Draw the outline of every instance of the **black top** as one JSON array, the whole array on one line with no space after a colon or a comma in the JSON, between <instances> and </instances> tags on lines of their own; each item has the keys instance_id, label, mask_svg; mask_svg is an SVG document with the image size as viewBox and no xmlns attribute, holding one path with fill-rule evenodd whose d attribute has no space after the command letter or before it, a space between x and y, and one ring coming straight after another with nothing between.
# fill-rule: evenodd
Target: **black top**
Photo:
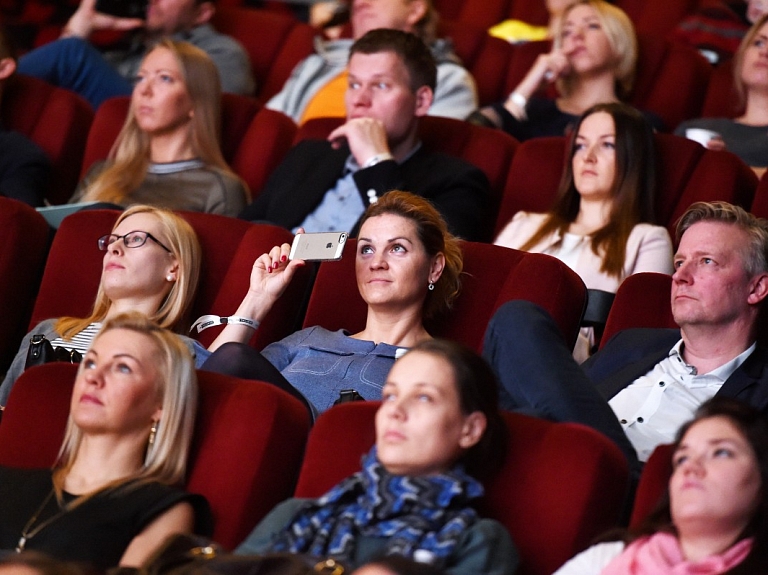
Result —
<instances>
[{"instance_id":1,"label":"black top","mask_svg":"<svg viewBox=\"0 0 768 575\"><path fill-rule=\"evenodd\" d=\"M563 112L557 106L555 100L541 97L532 97L528 102L526 108L526 120L518 120L504 107L503 103L498 103L491 106L499 115L502 120L502 129L521 142L532 138L543 137L564 136L571 130L579 116ZM652 112L641 111L645 119L654 130L663 132L664 126L660 118Z\"/></svg>"},{"instance_id":2,"label":"black top","mask_svg":"<svg viewBox=\"0 0 768 575\"><path fill-rule=\"evenodd\" d=\"M44 198L49 182L51 168L49 159L43 150L25 136L17 132L0 130L0 195L24 202L34 207L42 206Z\"/></svg>"},{"instance_id":3,"label":"black top","mask_svg":"<svg viewBox=\"0 0 768 575\"><path fill-rule=\"evenodd\" d=\"M196 518L195 531L210 535L210 509L202 496L187 493L180 489L155 482L140 484L128 484L96 494L85 502L59 516L26 541L25 548L44 552L58 559L88 563L101 570L116 566L132 539L141 532L154 519L178 503L185 501L193 505ZM50 469L25 470L0 467L0 550L14 550L26 526L52 491L52 473ZM61 511L54 495L48 501L36 520L26 531L31 532ZM65 504L76 498L65 493Z\"/></svg>"}]
</instances>

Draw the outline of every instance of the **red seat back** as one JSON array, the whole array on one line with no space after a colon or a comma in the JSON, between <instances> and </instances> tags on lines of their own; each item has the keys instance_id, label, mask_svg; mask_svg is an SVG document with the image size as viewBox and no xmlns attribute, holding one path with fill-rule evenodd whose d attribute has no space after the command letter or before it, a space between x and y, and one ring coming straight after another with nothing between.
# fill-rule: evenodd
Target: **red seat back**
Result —
<instances>
[{"instance_id":1,"label":"red seat back","mask_svg":"<svg viewBox=\"0 0 768 575\"><path fill-rule=\"evenodd\" d=\"M677 327L672 314L670 300L672 277L665 274L649 272L643 272L631 275L622 282L618 289L608 317L603 335L600 343L601 347L615 334L625 329L634 328L673 328Z\"/></svg>"},{"instance_id":2,"label":"red seat back","mask_svg":"<svg viewBox=\"0 0 768 575\"><path fill-rule=\"evenodd\" d=\"M73 193L80 176L80 168L90 127L93 120L93 111L86 101L71 91L53 86L36 78L16 74L3 88L2 125L7 129L22 133L38 145L51 158L52 174L46 199L53 204L66 203Z\"/></svg>"},{"instance_id":3,"label":"red seat back","mask_svg":"<svg viewBox=\"0 0 768 575\"><path fill-rule=\"evenodd\" d=\"M195 432L188 470L187 488L206 497L214 515L214 540L228 548L235 548L271 508L292 494L310 424L306 408L293 397L271 385L207 372L198 371L200 393ZM77 367L69 364L51 363L26 371L14 385L0 427L0 464L13 467L36 468L53 466L62 438L69 410L69 401Z\"/></svg>"},{"instance_id":4,"label":"red seat back","mask_svg":"<svg viewBox=\"0 0 768 575\"><path fill-rule=\"evenodd\" d=\"M3 319L3 328L0 332L0 370L5 371L18 349L19 342L26 332L26 328L42 274L49 243L50 230L42 216L29 206L21 202L0 196L0 241L3 247L0 253L0 276L3 280L0 284L0 313Z\"/></svg>"},{"instance_id":5,"label":"red seat back","mask_svg":"<svg viewBox=\"0 0 768 575\"><path fill-rule=\"evenodd\" d=\"M514 299L525 299L541 305L555 318L568 344L573 347L586 300L586 290L580 278L560 261L547 255L526 253L490 244L462 242L464 257L464 269L461 292L450 312L437 320L425 323L428 330L434 337L443 337L460 342L480 352L487 324L495 311L505 302ZM355 276L356 241L348 239L342 261L321 263L313 288L304 322L305 327L320 325L330 330L347 329L354 333L363 329L366 321L367 308L358 291Z\"/></svg>"},{"instance_id":6,"label":"red seat back","mask_svg":"<svg viewBox=\"0 0 768 575\"><path fill-rule=\"evenodd\" d=\"M659 503L666 492L673 469L672 465L673 447L670 443L657 446L644 466L635 495L630 523L630 528L638 528Z\"/></svg>"},{"instance_id":7,"label":"red seat back","mask_svg":"<svg viewBox=\"0 0 768 575\"><path fill-rule=\"evenodd\" d=\"M732 153L708 150L697 143L678 136L656 133L655 140L657 163L656 217L659 224L667 227L673 237L677 220L693 202L723 200L747 208L751 205L757 185L757 179L752 170ZM549 210L555 198L565 159L566 141L564 137L552 138L539 138L527 141L519 146L510 169L506 193L503 199L496 224L497 233L505 226L516 212L522 210L541 212Z\"/></svg>"},{"instance_id":8,"label":"red seat back","mask_svg":"<svg viewBox=\"0 0 768 575\"><path fill-rule=\"evenodd\" d=\"M265 101L280 91L295 66L314 51L313 40L317 32L314 28L297 20L290 15L270 10L259 10L247 7L219 6L211 22L219 32L233 37L242 44L249 56L252 70L256 83L256 95Z\"/></svg>"},{"instance_id":9,"label":"red seat back","mask_svg":"<svg viewBox=\"0 0 768 575\"><path fill-rule=\"evenodd\" d=\"M592 429L573 423L557 423L506 412L502 414L507 425L510 441L501 470L485 482L486 494L478 506L480 514L500 521L510 532L521 557L520 575L548 575L573 555L587 546L601 532L616 525L628 482L628 469L623 455L611 441ZM295 497L318 497L344 478L359 470L361 457L375 442L374 418L378 403L366 401L351 403L331 408L319 417L310 434ZM567 477L567 490L562 486Z\"/></svg>"}]
</instances>

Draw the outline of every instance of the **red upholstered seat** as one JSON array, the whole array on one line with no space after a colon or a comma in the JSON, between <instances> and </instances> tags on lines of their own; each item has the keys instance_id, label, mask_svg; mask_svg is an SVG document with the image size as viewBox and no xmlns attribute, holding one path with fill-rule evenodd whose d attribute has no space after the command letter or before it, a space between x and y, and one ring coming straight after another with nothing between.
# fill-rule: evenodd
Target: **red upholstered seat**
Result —
<instances>
[{"instance_id":1,"label":"red upholstered seat","mask_svg":"<svg viewBox=\"0 0 768 575\"><path fill-rule=\"evenodd\" d=\"M232 315L248 289L249 277L255 259L276 245L292 242L293 234L282 228L248 222L223 216L192 212L179 212L194 228L202 247L201 274L191 312L190 321L204 314ZM85 210L71 215L65 219L54 238L31 320L31 327L45 319L63 316L85 317L90 314L100 279L103 254L96 246L97 237L109 233L120 212L109 210ZM291 333L301 321L300 316L310 281L310 269L304 269L297 272L291 284L266 317L254 335L251 344L259 348ZM196 336L203 345L209 345L222 328L211 328ZM77 254L78 266L72 267L73 254ZM21 336L14 341L16 350Z\"/></svg>"},{"instance_id":2,"label":"red upholstered seat","mask_svg":"<svg viewBox=\"0 0 768 575\"><path fill-rule=\"evenodd\" d=\"M29 206L21 202L0 196L0 243L3 247L0 253L0 276L3 280L0 284L0 314L3 319L3 328L0 332L0 370L5 371L18 349L19 342L26 332L26 328L42 274L49 243L49 227L40 214Z\"/></svg>"},{"instance_id":3,"label":"red upholstered seat","mask_svg":"<svg viewBox=\"0 0 768 575\"><path fill-rule=\"evenodd\" d=\"M757 188L753 202L750 211L755 215L762 218L768 218L768 176L766 171L760 179Z\"/></svg>"},{"instance_id":4,"label":"red upholstered seat","mask_svg":"<svg viewBox=\"0 0 768 575\"><path fill-rule=\"evenodd\" d=\"M733 60L727 60L714 68L711 74L702 111L702 117L721 117L734 118L742 114L744 109L744 103L740 102L734 85L733 72Z\"/></svg>"},{"instance_id":5,"label":"red upholstered seat","mask_svg":"<svg viewBox=\"0 0 768 575\"><path fill-rule=\"evenodd\" d=\"M271 97L280 91L296 64L314 51L313 40L317 32L314 28L297 20L289 14L285 14L270 10L259 10L247 7L219 6L212 20L213 26L222 33L232 36L242 44L249 56L254 77L256 81L256 95L265 102Z\"/></svg>"},{"instance_id":6,"label":"red upholstered seat","mask_svg":"<svg viewBox=\"0 0 768 575\"><path fill-rule=\"evenodd\" d=\"M295 126L291 120L280 113L262 108L259 102L253 98L227 93L222 94L221 148L224 157L231 167L248 185L253 190L260 190L269 174L280 162L290 147L295 131ZM99 107L89 134L82 166L83 176L95 161L105 160L125 120L130 102L129 97L118 97L106 101Z\"/></svg>"},{"instance_id":7,"label":"red upholstered seat","mask_svg":"<svg viewBox=\"0 0 768 575\"><path fill-rule=\"evenodd\" d=\"M673 237L675 223L692 202L722 200L747 208L751 205L757 183L757 179L753 171L737 157L729 152L718 152L706 149L697 143L678 136L658 133L654 135L657 152L657 182L656 215L658 223L666 226ZM565 137L539 138L524 142L519 146L510 169L507 187L496 222L497 234L518 210L542 212L547 211L553 203L562 171L566 146Z\"/></svg>"},{"instance_id":8,"label":"red upholstered seat","mask_svg":"<svg viewBox=\"0 0 768 575\"><path fill-rule=\"evenodd\" d=\"M455 20L475 26L487 28L503 20L512 18L538 25L547 25L548 15L544 3L530 0L435 0L434 4L443 19ZM684 16L696 9L699 4L698 0L677 0L671 2L667 0L619 0L614 3L625 11L639 31L663 36L680 22Z\"/></svg>"},{"instance_id":9,"label":"red upholstered seat","mask_svg":"<svg viewBox=\"0 0 768 575\"><path fill-rule=\"evenodd\" d=\"M73 92L53 86L39 79L16 74L3 89L2 124L7 129L17 131L27 136L47 154L52 164L52 174L46 199L53 204L65 204L74 191L79 179L79 171L89 130L93 119L93 113L88 103Z\"/></svg>"},{"instance_id":10,"label":"red upholstered seat","mask_svg":"<svg viewBox=\"0 0 768 575\"><path fill-rule=\"evenodd\" d=\"M200 393L196 427L188 470L187 488L206 497L212 508L215 523L213 539L231 549L241 542L264 515L273 507L291 494L299 468L310 423L306 408L293 397L271 385L207 372L198 371ZM14 386L0 425L0 465L30 468L50 467L54 462L62 439L69 408L69 400L77 367L69 364L49 364L26 371Z\"/></svg>"},{"instance_id":11,"label":"red upholstered seat","mask_svg":"<svg viewBox=\"0 0 768 575\"><path fill-rule=\"evenodd\" d=\"M492 214L506 191L508 169L519 145L515 139L500 131L473 125L466 122L448 118L427 116L419 119L419 138L428 149L460 158L481 169L489 179L492 196ZM331 131L344 122L343 118L319 118L308 121L299 128L295 138L296 142L307 139L325 139ZM489 222L489 240L492 225Z\"/></svg>"},{"instance_id":12,"label":"red upholstered seat","mask_svg":"<svg viewBox=\"0 0 768 575\"><path fill-rule=\"evenodd\" d=\"M623 281L619 287L608 317L601 342L601 347L614 335L622 330L632 328L672 328L677 327L672 316L670 298L672 279L670 275L648 272L642 272L630 276Z\"/></svg>"},{"instance_id":13,"label":"red upholstered seat","mask_svg":"<svg viewBox=\"0 0 768 575\"><path fill-rule=\"evenodd\" d=\"M636 491L630 523L630 528L638 528L648 515L658 504L667 490L669 480L673 470L672 465L673 446L669 444L660 444L653 452L644 467Z\"/></svg>"},{"instance_id":14,"label":"red upholstered seat","mask_svg":"<svg viewBox=\"0 0 768 575\"><path fill-rule=\"evenodd\" d=\"M578 424L554 423L517 414L503 413L511 442L506 454L498 454L505 459L502 469L485 483L487 493L478 506L480 514L500 521L510 532L522 558L518 573L522 575L548 575L574 554L588 546L592 539L603 531L616 525L628 482L628 472L625 460L616 446L598 432ZM311 431L295 494L299 497L318 497L342 479L360 469L360 458L374 443L374 416L378 402L355 402L331 408L320 416Z\"/></svg>"},{"instance_id":15,"label":"red upholstered seat","mask_svg":"<svg viewBox=\"0 0 768 575\"><path fill-rule=\"evenodd\" d=\"M434 337L445 337L462 343L480 352L485 329L493 314L504 302L514 299L525 299L541 305L555 318L569 346L574 344L586 299L586 290L580 278L559 260L542 254L531 254L483 243L462 242L464 257L464 272L462 276L462 289L451 311L442 318L426 324L428 330ZM366 306L358 292L355 277L355 240L348 240L343 259L337 262L325 262L321 264L313 288L304 322L305 327L319 325L331 330L346 329L354 333L363 329L366 318Z\"/></svg>"}]
</instances>

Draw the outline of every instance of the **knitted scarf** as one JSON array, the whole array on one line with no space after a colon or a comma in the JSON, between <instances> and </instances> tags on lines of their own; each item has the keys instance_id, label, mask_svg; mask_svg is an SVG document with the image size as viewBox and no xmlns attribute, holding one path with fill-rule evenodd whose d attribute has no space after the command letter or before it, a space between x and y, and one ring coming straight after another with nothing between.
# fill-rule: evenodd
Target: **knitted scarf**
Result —
<instances>
[{"instance_id":1,"label":"knitted scarf","mask_svg":"<svg viewBox=\"0 0 768 575\"><path fill-rule=\"evenodd\" d=\"M624 552L609 563L600 575L716 575L726 572L744 560L751 550L752 538L743 539L721 554L712 555L698 562L690 562L684 559L677 537L671 533L659 532L651 536L636 540L627 547Z\"/></svg>"},{"instance_id":2,"label":"knitted scarf","mask_svg":"<svg viewBox=\"0 0 768 575\"><path fill-rule=\"evenodd\" d=\"M455 549L464 531L476 521L477 515L467 502L483 494L482 485L464 472L460 466L439 475L418 477L391 475L377 460L375 447L363 458L361 471L344 480L320 498L305 503L291 521L273 540L271 551L303 552L315 556L349 560L354 554L356 538L361 535L387 538L386 554L412 558L415 551L426 550L433 559L433 565L442 566Z\"/></svg>"}]
</instances>

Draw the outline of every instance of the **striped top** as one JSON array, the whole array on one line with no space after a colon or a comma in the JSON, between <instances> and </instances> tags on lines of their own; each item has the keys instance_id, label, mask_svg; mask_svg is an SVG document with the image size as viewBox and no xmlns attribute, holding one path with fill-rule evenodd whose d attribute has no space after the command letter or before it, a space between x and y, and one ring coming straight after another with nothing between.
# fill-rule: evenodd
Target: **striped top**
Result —
<instances>
[{"instance_id":1,"label":"striped top","mask_svg":"<svg viewBox=\"0 0 768 575\"><path fill-rule=\"evenodd\" d=\"M90 347L95 337L102 326L102 322L93 322L81 331L76 334L69 340L62 339L61 337L57 337L51 341L52 347L63 347L69 351L75 350L81 354L84 355Z\"/></svg>"}]
</instances>

